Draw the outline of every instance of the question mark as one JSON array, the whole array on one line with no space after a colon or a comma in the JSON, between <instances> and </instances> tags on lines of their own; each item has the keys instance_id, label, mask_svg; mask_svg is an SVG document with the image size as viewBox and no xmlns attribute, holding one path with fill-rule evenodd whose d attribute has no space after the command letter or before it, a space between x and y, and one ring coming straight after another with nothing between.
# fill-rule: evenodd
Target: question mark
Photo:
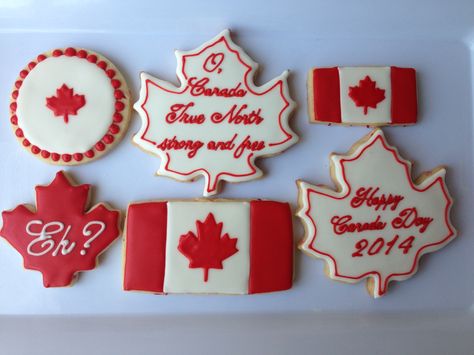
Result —
<instances>
[{"instance_id":1,"label":"question mark","mask_svg":"<svg viewBox=\"0 0 474 355\"><path fill-rule=\"evenodd\" d=\"M84 249L83 248L80 252L81 255L86 255L86 249L88 249L93 241L105 230L106 226L104 222L98 221L92 221L87 223L84 227L82 232L85 237L88 237L92 235L83 245ZM90 229L91 226L96 226L96 225L100 227L98 231L97 231L94 235Z\"/></svg>"}]
</instances>

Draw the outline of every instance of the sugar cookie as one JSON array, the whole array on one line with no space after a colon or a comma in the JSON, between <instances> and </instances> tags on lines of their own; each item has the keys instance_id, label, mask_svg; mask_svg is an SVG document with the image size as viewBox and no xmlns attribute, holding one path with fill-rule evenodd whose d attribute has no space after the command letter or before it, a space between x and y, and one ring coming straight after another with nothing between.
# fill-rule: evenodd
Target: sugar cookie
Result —
<instances>
[{"instance_id":1,"label":"sugar cookie","mask_svg":"<svg viewBox=\"0 0 474 355\"><path fill-rule=\"evenodd\" d=\"M43 278L44 287L61 287L71 285L76 275L80 271L92 270L96 267L98 257L120 234L119 222L120 212L112 209L101 203L87 210L90 189L90 185L72 185L64 172L60 171L48 186L36 186L36 207L29 205L19 205L15 209L2 212L3 226L0 233L23 257L25 269L41 271Z\"/></svg>"},{"instance_id":2,"label":"sugar cookie","mask_svg":"<svg viewBox=\"0 0 474 355\"><path fill-rule=\"evenodd\" d=\"M352 283L368 278L369 291L375 298L387 293L389 282L405 280L416 273L421 255L441 249L456 236L456 232L450 221L450 211L453 202L445 183L445 169L440 167L422 175L412 182L411 163L400 156L396 148L389 145L380 129L376 129L352 147L348 155L331 155L331 175L338 188L336 191L324 186L314 186L302 181L298 181L300 209L297 215L302 219L306 232L305 238L300 247L304 252L327 261L329 278Z\"/></svg>"},{"instance_id":3,"label":"sugar cookie","mask_svg":"<svg viewBox=\"0 0 474 355\"><path fill-rule=\"evenodd\" d=\"M98 158L109 150L121 139L129 124L131 107L129 89L122 75L110 61L98 53L89 50L69 47L65 49L56 49L40 55L23 69L15 83L11 96L10 110L11 116L10 121L15 134L22 146L37 157L50 163L61 165L76 165Z\"/></svg>"}]
</instances>

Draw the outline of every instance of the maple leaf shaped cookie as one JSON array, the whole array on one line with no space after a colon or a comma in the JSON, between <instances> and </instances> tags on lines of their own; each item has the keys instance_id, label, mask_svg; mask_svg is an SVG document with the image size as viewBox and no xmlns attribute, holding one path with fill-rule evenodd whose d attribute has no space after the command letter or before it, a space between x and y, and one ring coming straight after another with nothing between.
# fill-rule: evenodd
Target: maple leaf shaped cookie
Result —
<instances>
[{"instance_id":1,"label":"maple leaf shaped cookie","mask_svg":"<svg viewBox=\"0 0 474 355\"><path fill-rule=\"evenodd\" d=\"M119 225L120 212L109 209L105 204L99 204L86 211L89 195L90 185L80 185L76 186L70 183L64 172L60 170L49 186L36 186L37 209L29 205L20 205L10 211L2 212L3 226L0 233L23 257L25 268L40 271L43 276L43 283L45 287L60 287L70 285L73 281L75 274L80 271L92 270L96 267L98 255L102 253L120 234Z\"/></svg>"},{"instance_id":2,"label":"maple leaf shaped cookie","mask_svg":"<svg viewBox=\"0 0 474 355\"><path fill-rule=\"evenodd\" d=\"M209 269L223 269L222 262L239 251L236 247L237 242L237 238L232 238L226 233L221 237L223 227L223 223L216 223L214 215L210 212L204 222L196 221L197 236L191 231L181 237L178 246L178 250L190 260L189 268L204 268L204 281L207 282L208 278Z\"/></svg>"},{"instance_id":3,"label":"maple leaf shaped cookie","mask_svg":"<svg viewBox=\"0 0 474 355\"><path fill-rule=\"evenodd\" d=\"M438 250L448 243L456 236L456 232L450 221L450 210L453 203L445 183L445 169L440 167L422 175L413 183L411 173L411 163L400 156L396 148L389 145L380 129L376 129L352 147L348 155L331 155L331 170L334 181L339 189L335 191L325 186L314 186L302 181L298 181L300 208L298 215L304 223L306 234L300 248L308 254L326 260L329 277L335 280L353 283L368 277L368 290L375 298L386 294L390 282L405 280L416 273L420 257L424 254Z\"/></svg>"},{"instance_id":4,"label":"maple leaf shaped cookie","mask_svg":"<svg viewBox=\"0 0 474 355\"><path fill-rule=\"evenodd\" d=\"M84 106L86 102L84 95L74 94L74 90L70 88L64 83L60 88L56 90L56 96L46 98L47 107L53 111L55 116L63 116L64 122L67 123L69 122L69 115L77 115L78 110Z\"/></svg>"},{"instance_id":5,"label":"maple leaf shaped cookie","mask_svg":"<svg viewBox=\"0 0 474 355\"><path fill-rule=\"evenodd\" d=\"M258 65L239 47L232 40L227 29L213 39L194 50L185 52L176 51L177 63L177 73L181 86L177 86L142 72L140 97L134 107L141 116L142 126L133 139L134 143L144 150L161 158L161 164L157 174L170 177L182 181L190 181L202 175L205 177L204 197L218 193L220 181L238 182L256 179L262 176L262 171L254 164L257 157L265 157L280 153L295 143L298 139L289 126L289 117L294 107L287 83L288 71L261 86L256 86L253 81Z\"/></svg>"}]
</instances>

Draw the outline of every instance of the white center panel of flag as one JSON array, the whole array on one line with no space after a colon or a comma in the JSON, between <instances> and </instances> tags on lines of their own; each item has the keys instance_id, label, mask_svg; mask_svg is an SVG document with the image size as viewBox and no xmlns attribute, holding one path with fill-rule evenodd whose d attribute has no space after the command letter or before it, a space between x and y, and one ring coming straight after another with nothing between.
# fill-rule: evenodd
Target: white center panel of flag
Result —
<instances>
[{"instance_id":1,"label":"white center panel of flag","mask_svg":"<svg viewBox=\"0 0 474 355\"><path fill-rule=\"evenodd\" d=\"M390 79L391 71L390 67L339 67L340 89L341 116L342 122L360 124L387 123L391 123L391 81ZM375 87L384 90L385 99L377 103L375 108L369 107L366 112L363 107L358 107L354 101L349 95L350 87L360 87L360 82L364 80L367 76L375 83Z\"/></svg>"},{"instance_id":2,"label":"white center panel of flag","mask_svg":"<svg viewBox=\"0 0 474 355\"><path fill-rule=\"evenodd\" d=\"M250 261L250 206L248 202L223 202L216 204L205 202L174 201L167 204L168 211L166 245L166 261L164 283L164 293L207 293L244 294L248 293ZM202 268L190 268L190 260L179 250L179 246L181 238L191 232L198 235L198 222L204 223L211 213L217 224L222 223L221 237L228 233L229 238L237 239L236 247L238 251L222 261L222 269L212 268L208 270L207 281L205 273Z\"/></svg>"}]
</instances>

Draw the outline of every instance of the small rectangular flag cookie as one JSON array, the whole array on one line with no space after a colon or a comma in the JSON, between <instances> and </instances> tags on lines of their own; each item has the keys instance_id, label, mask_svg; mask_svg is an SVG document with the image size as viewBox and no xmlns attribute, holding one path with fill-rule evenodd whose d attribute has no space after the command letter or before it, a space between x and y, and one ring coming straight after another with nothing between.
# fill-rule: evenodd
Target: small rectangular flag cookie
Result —
<instances>
[{"instance_id":1,"label":"small rectangular flag cookie","mask_svg":"<svg viewBox=\"0 0 474 355\"><path fill-rule=\"evenodd\" d=\"M221 200L217 201L163 201L134 203L130 205L127 212L124 260L124 289L157 293L250 294L285 290L291 288L293 275L293 247L292 216L289 204L280 202L255 200L249 201Z\"/></svg>"},{"instance_id":2,"label":"small rectangular flag cookie","mask_svg":"<svg viewBox=\"0 0 474 355\"><path fill-rule=\"evenodd\" d=\"M345 67L313 68L308 74L308 105L311 122L331 124L379 126L390 125L409 125L417 123L417 102L416 71L412 68L393 67Z\"/></svg>"}]
</instances>

